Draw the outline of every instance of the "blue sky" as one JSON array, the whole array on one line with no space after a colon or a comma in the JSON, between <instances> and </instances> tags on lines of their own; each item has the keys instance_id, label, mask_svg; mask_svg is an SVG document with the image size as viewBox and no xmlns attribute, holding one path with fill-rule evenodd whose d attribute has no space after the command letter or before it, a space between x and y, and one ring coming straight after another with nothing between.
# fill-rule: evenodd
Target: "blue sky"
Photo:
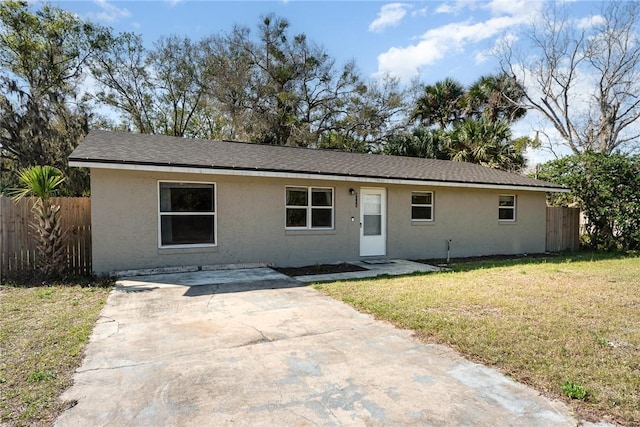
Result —
<instances>
[{"instance_id":1,"label":"blue sky","mask_svg":"<svg viewBox=\"0 0 640 427\"><path fill-rule=\"evenodd\" d=\"M178 0L156 1L97 1L57 1L52 3L82 17L113 28L117 32L129 31L141 34L146 44L150 45L163 35L186 35L195 39L215 33L229 31L235 23L255 29L262 15L272 13L289 19L293 33L305 33L310 40L322 45L341 62L351 59L356 60L363 75L374 76L387 72L408 79L418 75L424 83L432 83L447 76L468 84L484 73L496 71L497 65L490 52L496 41L507 34L515 34L538 13L543 3L527 0L390 2L372 1L200 1ZM578 19L598 12L599 2L572 2L571 9Z\"/></svg>"},{"instance_id":2,"label":"blue sky","mask_svg":"<svg viewBox=\"0 0 640 427\"><path fill-rule=\"evenodd\" d=\"M129 31L141 34L145 43L150 46L160 37L174 34L187 36L196 39L215 33L229 31L235 23L255 30L261 16L271 13L288 19L293 33L305 33L308 39L325 47L330 54L340 62L355 59L363 75L373 78L387 73L397 76L406 82L416 77L428 85L449 76L467 85L482 75L498 71L498 63L490 51L504 37L520 38L523 29L539 16L544 3L539 1L513 0L470 1L466 0L393 2L371 1L200 1L178 0L154 1L120 1L96 0L92 1L54 1L53 4L77 14L83 18L111 27L117 32ZM573 19L586 20L600 10L601 2L565 0ZM539 123L533 124L533 118L518 124L516 134L531 134ZM542 160L542 155L533 153L533 162Z\"/></svg>"}]
</instances>

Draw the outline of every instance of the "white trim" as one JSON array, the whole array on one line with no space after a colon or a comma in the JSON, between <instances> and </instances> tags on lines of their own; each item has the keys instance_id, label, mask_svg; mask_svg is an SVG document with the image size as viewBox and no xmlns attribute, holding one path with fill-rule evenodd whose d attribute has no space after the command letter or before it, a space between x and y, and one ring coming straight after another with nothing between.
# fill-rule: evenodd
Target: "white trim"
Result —
<instances>
[{"instance_id":1,"label":"white trim","mask_svg":"<svg viewBox=\"0 0 640 427\"><path fill-rule=\"evenodd\" d=\"M499 194L498 197L499 201L498 206L498 221L501 222L512 222L510 223L516 222L517 218L517 198L515 194ZM513 211L513 218L511 219L500 219L500 209L509 209ZM513 206L500 206L500 197L512 197L513 199Z\"/></svg>"},{"instance_id":2,"label":"white trim","mask_svg":"<svg viewBox=\"0 0 640 427\"><path fill-rule=\"evenodd\" d=\"M360 210L359 252L360 256L386 256L387 252L387 188L377 188L361 187L359 193L361 197ZM375 235L371 236L364 235L365 193L380 195L380 210L381 228L379 237Z\"/></svg>"},{"instance_id":3,"label":"white trim","mask_svg":"<svg viewBox=\"0 0 640 427\"><path fill-rule=\"evenodd\" d=\"M410 213L412 222L434 222L434 191L421 191L417 190L415 191L411 191L411 196L410 205L411 211ZM429 207L431 210L431 214L429 219L419 219L413 218L413 206L420 207ZM414 194L427 194L428 192L431 196L431 204L414 204L412 200Z\"/></svg>"},{"instance_id":4,"label":"white trim","mask_svg":"<svg viewBox=\"0 0 640 427\"><path fill-rule=\"evenodd\" d=\"M252 170L221 169L189 167L146 165L115 163L106 163L86 161L70 161L69 165L73 167L83 167L90 168L157 172L184 173L211 175L219 175L263 177L294 179L323 180L380 184L423 185L446 187L494 189L502 190L571 193L569 188L557 188L526 186L491 184L419 180L347 176L339 176L335 175L285 172L280 172Z\"/></svg>"},{"instance_id":5,"label":"white trim","mask_svg":"<svg viewBox=\"0 0 640 427\"><path fill-rule=\"evenodd\" d=\"M157 217L158 249L173 249L196 248L206 248L217 247L218 243L218 238L217 234L218 230L217 193L217 184L214 182L173 180L157 180ZM162 214L160 207L160 184L162 183L202 184L212 185L214 201L213 212L182 212L168 213L172 216L187 215L194 215L209 216L213 214L214 218L214 243L212 244L205 243L193 244L167 245L162 245L162 226L161 222Z\"/></svg>"},{"instance_id":6,"label":"white trim","mask_svg":"<svg viewBox=\"0 0 640 427\"><path fill-rule=\"evenodd\" d=\"M285 231L320 231L335 230L335 187L310 186L290 185L285 185L285 217ZM312 227L312 214L314 207L312 204L312 194L313 190L331 190L331 206L316 206L315 209L322 209L331 210L331 227ZM303 227L289 227L286 225L287 217L287 209L306 209L306 222L307 226ZM307 206L287 205L287 189L293 189L307 190Z\"/></svg>"}]
</instances>

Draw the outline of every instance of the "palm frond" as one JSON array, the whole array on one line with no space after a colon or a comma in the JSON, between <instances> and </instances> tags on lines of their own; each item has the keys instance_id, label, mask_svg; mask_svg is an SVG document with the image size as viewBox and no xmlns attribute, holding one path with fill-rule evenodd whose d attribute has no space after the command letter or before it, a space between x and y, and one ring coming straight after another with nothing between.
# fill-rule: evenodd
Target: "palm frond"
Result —
<instances>
[{"instance_id":1,"label":"palm frond","mask_svg":"<svg viewBox=\"0 0 640 427\"><path fill-rule=\"evenodd\" d=\"M37 165L29 168L21 169L19 176L19 180L23 187L13 189L10 193L13 200L17 201L27 196L35 196L43 201L47 200L54 195L56 191L65 180L64 176L60 170L51 166L41 166Z\"/></svg>"}]
</instances>

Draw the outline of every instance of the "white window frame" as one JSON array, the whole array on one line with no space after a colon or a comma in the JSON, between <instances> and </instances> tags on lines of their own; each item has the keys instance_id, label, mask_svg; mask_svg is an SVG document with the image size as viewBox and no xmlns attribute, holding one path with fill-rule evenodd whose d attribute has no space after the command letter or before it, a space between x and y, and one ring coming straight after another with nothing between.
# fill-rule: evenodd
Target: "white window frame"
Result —
<instances>
[{"instance_id":1,"label":"white window frame","mask_svg":"<svg viewBox=\"0 0 640 427\"><path fill-rule=\"evenodd\" d=\"M158 215L157 219L158 229L158 248L163 249L196 248L201 248L216 247L218 242L217 203L217 184L214 182L192 181L173 180L157 180L157 207ZM201 184L213 185L213 193L214 201L213 212L161 212L160 189L161 183ZM214 244L206 243L171 245L162 245L162 216L177 216L179 215L193 215L214 216Z\"/></svg>"},{"instance_id":2,"label":"white window frame","mask_svg":"<svg viewBox=\"0 0 640 427\"><path fill-rule=\"evenodd\" d=\"M434 191L411 191L411 211L410 213L412 222L434 222ZM419 219L413 218L413 207L431 207L431 215L429 219ZM431 194L431 204L413 204L413 194Z\"/></svg>"},{"instance_id":3,"label":"white window frame","mask_svg":"<svg viewBox=\"0 0 640 427\"><path fill-rule=\"evenodd\" d=\"M285 213L284 217L285 225L285 230L333 230L335 227L335 188L333 187L312 186L296 185L286 185L284 195ZM287 209L306 209L306 227L287 227ZM324 209L331 210L331 227L312 227L312 213L313 209ZM307 205L305 206L287 205L287 189L307 189ZM312 190L331 190L331 206L312 206Z\"/></svg>"},{"instance_id":4,"label":"white window frame","mask_svg":"<svg viewBox=\"0 0 640 427\"><path fill-rule=\"evenodd\" d=\"M498 220L501 222L515 222L517 217L517 209L516 211L517 203L517 198L515 194L499 194L498 199ZM500 197L512 197L513 199L513 206L500 206ZM512 210L513 214L511 219L501 219L500 216L500 210L502 210L503 209L508 210Z\"/></svg>"}]
</instances>

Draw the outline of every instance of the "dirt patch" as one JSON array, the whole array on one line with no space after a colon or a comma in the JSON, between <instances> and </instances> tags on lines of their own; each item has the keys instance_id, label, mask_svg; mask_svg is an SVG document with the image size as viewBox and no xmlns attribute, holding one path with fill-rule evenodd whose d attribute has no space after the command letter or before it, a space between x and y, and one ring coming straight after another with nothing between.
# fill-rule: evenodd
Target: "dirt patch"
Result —
<instances>
[{"instance_id":1,"label":"dirt patch","mask_svg":"<svg viewBox=\"0 0 640 427\"><path fill-rule=\"evenodd\" d=\"M352 272L365 271L368 269L356 265L345 263L339 264L319 264L300 267L273 268L277 271L283 274L293 277L298 276L313 275L328 274Z\"/></svg>"}]
</instances>

